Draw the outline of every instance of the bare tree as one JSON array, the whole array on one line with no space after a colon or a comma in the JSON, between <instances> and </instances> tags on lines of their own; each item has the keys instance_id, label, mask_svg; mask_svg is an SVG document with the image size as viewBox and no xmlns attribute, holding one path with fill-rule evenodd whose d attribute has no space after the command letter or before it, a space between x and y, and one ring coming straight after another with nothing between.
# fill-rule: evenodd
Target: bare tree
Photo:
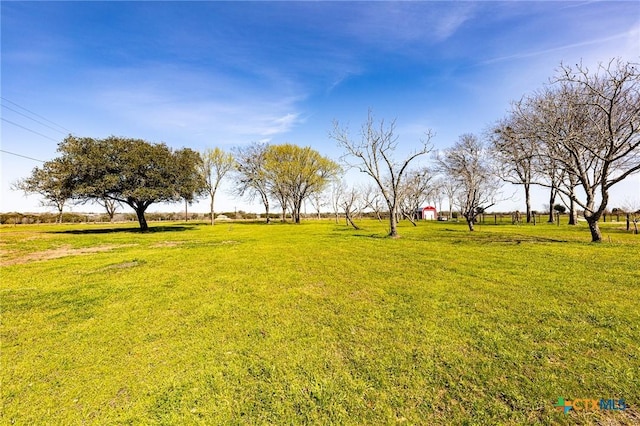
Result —
<instances>
[{"instance_id":1,"label":"bare tree","mask_svg":"<svg viewBox=\"0 0 640 426\"><path fill-rule=\"evenodd\" d=\"M361 195L361 199L365 209L370 209L376 215L377 219L381 222L382 218L381 214L384 207L379 190L375 186L371 184L367 184L362 186L359 191Z\"/></svg>"},{"instance_id":2,"label":"bare tree","mask_svg":"<svg viewBox=\"0 0 640 426\"><path fill-rule=\"evenodd\" d=\"M75 205L84 205L90 202L95 202L99 205L104 208L106 212L109 217L109 221L113 222L117 209L122 206L122 202L106 197L100 197L102 198L90 199L83 199L75 200Z\"/></svg>"},{"instance_id":3,"label":"bare tree","mask_svg":"<svg viewBox=\"0 0 640 426\"><path fill-rule=\"evenodd\" d=\"M500 183L493 173L493 167L491 163L489 150L472 134L463 134L452 148L447 149L440 155L436 157L440 172L451 179L455 184L456 189L454 198L467 222L470 231L474 231L474 223L480 214L495 204Z\"/></svg>"},{"instance_id":4,"label":"bare tree","mask_svg":"<svg viewBox=\"0 0 640 426\"><path fill-rule=\"evenodd\" d=\"M109 216L110 222L113 222L114 218L116 212L118 207L121 207L121 203L119 201L107 198L104 198L97 200L98 204L105 208L106 211L108 216Z\"/></svg>"},{"instance_id":5,"label":"bare tree","mask_svg":"<svg viewBox=\"0 0 640 426\"><path fill-rule=\"evenodd\" d=\"M548 223L554 223L552 206L554 205L559 194L559 188L563 180L567 178L566 174L561 163L557 160L555 155L547 155L547 149L555 149L545 143L544 135L542 141L536 154L535 166L538 172L538 176L537 182L544 182L549 191L548 205L551 208L547 209L548 215ZM557 134L565 131L561 130L562 122L557 121L552 125L556 127L554 131ZM539 133L540 128L536 129Z\"/></svg>"},{"instance_id":6,"label":"bare tree","mask_svg":"<svg viewBox=\"0 0 640 426\"><path fill-rule=\"evenodd\" d=\"M415 221L416 217L416 213L420 208L428 199L431 195L431 182L433 177L426 168L409 171L403 184L401 204L401 209L402 215L406 218L415 226L417 226Z\"/></svg>"},{"instance_id":7,"label":"bare tree","mask_svg":"<svg viewBox=\"0 0 640 426\"><path fill-rule=\"evenodd\" d=\"M441 214L443 204L443 200L446 195L446 192L442 185L442 178L435 178L434 182L429 191L430 197L433 201L433 203L437 210L439 217Z\"/></svg>"},{"instance_id":8,"label":"bare tree","mask_svg":"<svg viewBox=\"0 0 640 426\"><path fill-rule=\"evenodd\" d=\"M328 202L327 195L325 192L316 191L309 196L309 201L312 206L315 210L317 215L317 219L320 220L321 218L321 209L329 204Z\"/></svg>"},{"instance_id":9,"label":"bare tree","mask_svg":"<svg viewBox=\"0 0 640 426\"><path fill-rule=\"evenodd\" d=\"M457 189L456 185L455 180L448 176L443 176L438 179L438 185L442 190L444 194L447 197L449 210L448 213L448 220L452 220L453 211L453 207L455 203ZM437 161L437 155L436 158Z\"/></svg>"},{"instance_id":10,"label":"bare tree","mask_svg":"<svg viewBox=\"0 0 640 426\"><path fill-rule=\"evenodd\" d=\"M340 198L340 205L345 215L345 219L347 224L351 225L354 229L359 230L360 228L355 224L353 220L353 216L358 213L358 204L360 200L360 195L355 187L351 187L343 192Z\"/></svg>"},{"instance_id":11,"label":"bare tree","mask_svg":"<svg viewBox=\"0 0 640 426\"><path fill-rule=\"evenodd\" d=\"M265 165L266 160L265 155L268 145L255 142L245 147L240 147L233 149L236 165L234 176L235 184L235 193L241 197L245 197L252 201L257 197L259 197L265 209L266 223L270 223L270 212L269 185L266 174Z\"/></svg>"},{"instance_id":12,"label":"bare tree","mask_svg":"<svg viewBox=\"0 0 640 426\"><path fill-rule=\"evenodd\" d=\"M553 206L559 194L558 190L561 180L567 177L560 165L553 156L544 155L544 151L549 148L545 142L546 135L540 131L540 114L531 112L537 108L530 98L524 98L512 104L512 110L509 117L505 120L506 124L494 130L494 135L493 146L498 162L498 173L504 181L524 186L527 212L527 220L529 224L531 218L530 203L530 184L544 182L544 186L549 189L548 205ZM555 133L559 133L566 123L557 120L545 123L554 128ZM547 209L549 224L554 221L552 208Z\"/></svg>"},{"instance_id":13,"label":"bare tree","mask_svg":"<svg viewBox=\"0 0 640 426\"><path fill-rule=\"evenodd\" d=\"M215 223L214 212L214 201L216 193L222 180L225 176L235 165L235 161L232 155L217 147L213 149L207 149L202 155L201 173L205 180L205 186L210 198L210 209L211 215L210 222L212 226Z\"/></svg>"},{"instance_id":14,"label":"bare tree","mask_svg":"<svg viewBox=\"0 0 640 426\"><path fill-rule=\"evenodd\" d=\"M536 156L536 143L534 138L524 129L519 128L524 124L515 117L510 118L499 122L494 126L489 136L492 144L491 147L497 161L496 163L498 174L503 181L517 185L522 185L525 193L526 222L530 223L532 218L531 213L531 187L534 170L534 163Z\"/></svg>"},{"instance_id":15,"label":"bare tree","mask_svg":"<svg viewBox=\"0 0 640 426\"><path fill-rule=\"evenodd\" d=\"M339 213L341 206L341 200L343 196L344 192L346 192L346 185L342 181L337 179L333 179L331 187L331 205L335 215L335 223L337 224L339 221Z\"/></svg>"},{"instance_id":16,"label":"bare tree","mask_svg":"<svg viewBox=\"0 0 640 426\"><path fill-rule=\"evenodd\" d=\"M589 227L593 243L603 241L598 222L608 205L610 188L640 170L640 73L636 64L626 63L621 60L613 60L606 64L600 64L594 74L581 64L574 67L561 65L557 75L545 90L528 99L528 111L532 128L537 132L544 146L539 155L541 164L557 163L557 168L567 175L559 184L558 191L582 208ZM580 197L575 189L576 183L584 194L584 198ZM548 182L541 181L541 185L549 186Z\"/></svg>"},{"instance_id":17,"label":"bare tree","mask_svg":"<svg viewBox=\"0 0 640 426\"><path fill-rule=\"evenodd\" d=\"M563 204L569 209L569 218L568 225L577 225L577 209L576 204L574 200L576 197L576 188L578 187L578 183L575 175L565 173L564 176L567 181L564 183L570 196L564 196L564 192L558 192L558 196L562 199Z\"/></svg>"},{"instance_id":18,"label":"bare tree","mask_svg":"<svg viewBox=\"0 0 640 426\"><path fill-rule=\"evenodd\" d=\"M375 181L388 208L390 224L389 236L398 237L397 226L397 220L399 204L401 197L401 187L405 173L410 163L420 156L429 153L431 149L430 141L433 135L430 130L425 133L425 138L421 140L420 147L411 153L402 161L395 160L394 156L398 143L398 136L394 135L395 127L395 119L387 126L383 120L376 124L370 110L367 120L361 127L360 140L358 141L352 139L347 128L343 127L336 121L330 134L331 138L337 141L339 146L344 149L345 153L343 160L348 166L357 168Z\"/></svg>"}]
</instances>

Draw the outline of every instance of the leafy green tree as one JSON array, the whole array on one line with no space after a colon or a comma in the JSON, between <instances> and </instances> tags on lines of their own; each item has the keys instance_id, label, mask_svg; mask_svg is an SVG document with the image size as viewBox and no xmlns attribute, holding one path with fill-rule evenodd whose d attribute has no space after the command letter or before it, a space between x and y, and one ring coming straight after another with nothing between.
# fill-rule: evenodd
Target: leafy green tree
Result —
<instances>
[{"instance_id":1,"label":"leafy green tree","mask_svg":"<svg viewBox=\"0 0 640 426\"><path fill-rule=\"evenodd\" d=\"M216 193L222 180L225 176L235 166L235 161L232 155L217 147L213 149L207 149L202 155L201 170L201 174L204 180L204 185L210 197L211 226L215 224L214 213L214 202Z\"/></svg>"},{"instance_id":2,"label":"leafy green tree","mask_svg":"<svg viewBox=\"0 0 640 426\"><path fill-rule=\"evenodd\" d=\"M41 205L55 207L58 212L58 216L57 221L61 223L64 206L72 197L71 183L72 181L72 169L70 164L65 158L57 158L51 161L45 162L41 168L38 167L34 168L30 176L20 180L13 185L14 189L21 190L28 194L40 194L43 198Z\"/></svg>"},{"instance_id":3,"label":"leafy green tree","mask_svg":"<svg viewBox=\"0 0 640 426\"><path fill-rule=\"evenodd\" d=\"M148 227L144 213L151 204L161 202L174 202L202 191L202 182L197 172L198 158L197 153L187 148L173 151L163 143L153 144L143 140L117 137L112 136L105 139L81 138L69 136L58 146L62 161L68 162L73 172L70 188L74 199L109 199L128 205L135 211L142 231L146 231Z\"/></svg>"},{"instance_id":4,"label":"leafy green tree","mask_svg":"<svg viewBox=\"0 0 640 426\"><path fill-rule=\"evenodd\" d=\"M322 156L316 151L308 147L302 147L292 144L270 145L265 154L265 169L271 192L281 203L283 210L283 219L287 204L291 205L293 219L295 223L300 223L300 211L305 200L313 194L322 192L328 183L330 178L338 174L340 167L331 159Z\"/></svg>"}]
</instances>

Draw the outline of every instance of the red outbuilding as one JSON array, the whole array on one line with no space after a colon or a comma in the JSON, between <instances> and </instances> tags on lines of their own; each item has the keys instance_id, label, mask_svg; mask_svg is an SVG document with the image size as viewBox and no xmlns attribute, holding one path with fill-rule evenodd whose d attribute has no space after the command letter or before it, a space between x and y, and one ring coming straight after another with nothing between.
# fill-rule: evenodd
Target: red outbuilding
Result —
<instances>
[{"instance_id":1,"label":"red outbuilding","mask_svg":"<svg viewBox=\"0 0 640 426\"><path fill-rule=\"evenodd\" d=\"M437 212L435 207L431 206L426 206L428 207L423 207L421 210L421 218L424 220L436 220L438 216L437 217Z\"/></svg>"}]
</instances>

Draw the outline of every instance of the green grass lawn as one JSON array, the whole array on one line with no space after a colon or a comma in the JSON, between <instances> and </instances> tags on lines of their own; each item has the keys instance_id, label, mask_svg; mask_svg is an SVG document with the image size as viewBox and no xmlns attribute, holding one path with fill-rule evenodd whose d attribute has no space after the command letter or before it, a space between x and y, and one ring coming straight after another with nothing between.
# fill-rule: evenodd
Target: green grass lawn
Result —
<instances>
[{"instance_id":1,"label":"green grass lawn","mask_svg":"<svg viewBox=\"0 0 640 426\"><path fill-rule=\"evenodd\" d=\"M640 237L624 232L620 224L603 224L604 244L591 244L587 227L483 225L470 234L463 223L401 223L399 240L384 238L386 224L364 220L360 232L330 221L287 224L217 223L214 227L192 223L152 225L151 232L140 234L133 225L63 225L0 227L2 336L1 357L2 424L539 424L637 424L640 420ZM564 414L553 407L559 398L624 399L630 407L624 411L591 410Z\"/></svg>"}]
</instances>

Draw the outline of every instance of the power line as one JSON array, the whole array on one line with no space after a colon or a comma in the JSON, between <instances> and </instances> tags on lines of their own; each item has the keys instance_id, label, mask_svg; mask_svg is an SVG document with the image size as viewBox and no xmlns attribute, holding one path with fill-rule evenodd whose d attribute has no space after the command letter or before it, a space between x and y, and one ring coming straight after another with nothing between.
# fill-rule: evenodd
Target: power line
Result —
<instances>
[{"instance_id":1,"label":"power line","mask_svg":"<svg viewBox=\"0 0 640 426\"><path fill-rule=\"evenodd\" d=\"M41 119L62 129L66 132L70 133L74 133L72 131L38 114L12 101L6 98L0 96L0 100L1 99L23 110L28 112Z\"/></svg>"},{"instance_id":2,"label":"power line","mask_svg":"<svg viewBox=\"0 0 640 426\"><path fill-rule=\"evenodd\" d=\"M60 141L53 138L26 127L8 120L3 117L0 117L1 120L13 125L21 128L38 135L50 140L54 142L58 142Z\"/></svg>"},{"instance_id":3,"label":"power line","mask_svg":"<svg viewBox=\"0 0 640 426\"><path fill-rule=\"evenodd\" d=\"M2 105L2 107L14 112L35 122L54 131L64 134L67 133L63 131L55 128L56 127L50 126L38 120L12 108L5 105Z\"/></svg>"},{"instance_id":4,"label":"power line","mask_svg":"<svg viewBox=\"0 0 640 426\"><path fill-rule=\"evenodd\" d=\"M0 149L0 153L1 152L12 155L40 162L45 163L45 161L34 158L19 154L4 150Z\"/></svg>"}]
</instances>

